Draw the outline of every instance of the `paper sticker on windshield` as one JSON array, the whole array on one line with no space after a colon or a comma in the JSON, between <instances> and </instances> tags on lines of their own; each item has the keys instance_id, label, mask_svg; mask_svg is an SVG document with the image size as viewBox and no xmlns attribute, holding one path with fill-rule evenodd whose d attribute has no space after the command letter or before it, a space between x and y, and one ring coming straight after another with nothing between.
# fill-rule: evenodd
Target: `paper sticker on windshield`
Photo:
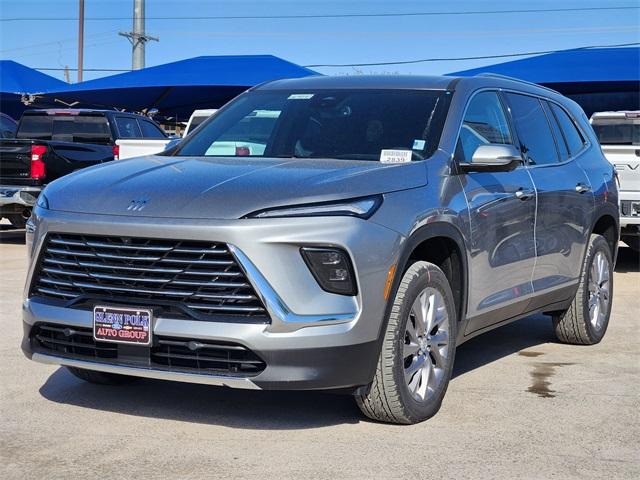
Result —
<instances>
[{"instance_id":1,"label":"paper sticker on windshield","mask_svg":"<svg viewBox=\"0 0 640 480\"><path fill-rule=\"evenodd\" d=\"M413 150L423 150L426 144L426 141L421 139L415 139L413 145Z\"/></svg>"},{"instance_id":2,"label":"paper sticker on windshield","mask_svg":"<svg viewBox=\"0 0 640 480\"><path fill-rule=\"evenodd\" d=\"M385 150L381 150L380 159L380 163L390 163L390 164L411 162L412 156L412 150L397 150L387 149Z\"/></svg>"},{"instance_id":3,"label":"paper sticker on windshield","mask_svg":"<svg viewBox=\"0 0 640 480\"><path fill-rule=\"evenodd\" d=\"M315 95L313 94L304 94L300 93L302 94L292 94L288 96L288 100L306 100L310 99Z\"/></svg>"}]
</instances>

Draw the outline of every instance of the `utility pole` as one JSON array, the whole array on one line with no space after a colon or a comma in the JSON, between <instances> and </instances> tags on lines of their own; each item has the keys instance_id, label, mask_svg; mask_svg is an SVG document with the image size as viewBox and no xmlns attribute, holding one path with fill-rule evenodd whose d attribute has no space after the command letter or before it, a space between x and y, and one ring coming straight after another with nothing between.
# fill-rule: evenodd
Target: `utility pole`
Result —
<instances>
[{"instance_id":1,"label":"utility pole","mask_svg":"<svg viewBox=\"0 0 640 480\"><path fill-rule=\"evenodd\" d=\"M84 38L84 0L79 0L79 13L78 36L78 60L77 81L82 83L83 77L83 60Z\"/></svg>"},{"instance_id":2,"label":"utility pole","mask_svg":"<svg viewBox=\"0 0 640 480\"><path fill-rule=\"evenodd\" d=\"M132 69L135 70L141 69L145 67L145 43L150 40L159 41L159 37L150 36L145 33L145 0L134 0L133 17L133 31L129 32L121 32L118 34L128 38L132 45Z\"/></svg>"}]
</instances>

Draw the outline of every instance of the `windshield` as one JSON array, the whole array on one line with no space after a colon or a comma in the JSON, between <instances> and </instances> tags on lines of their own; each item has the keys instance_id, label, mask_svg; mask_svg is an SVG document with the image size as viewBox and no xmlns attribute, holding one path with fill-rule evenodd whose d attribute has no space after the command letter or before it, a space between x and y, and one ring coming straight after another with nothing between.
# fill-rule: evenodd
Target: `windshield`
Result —
<instances>
[{"instance_id":1,"label":"windshield","mask_svg":"<svg viewBox=\"0 0 640 480\"><path fill-rule=\"evenodd\" d=\"M228 156L324 158L380 161L382 150L403 150L411 153L411 158L417 160L429 157L437 148L451 96L448 92L440 91L388 90L361 90L275 91L255 91L241 96L219 112L198 131L188 138L175 154L187 156Z\"/></svg>"},{"instance_id":2,"label":"windshield","mask_svg":"<svg viewBox=\"0 0 640 480\"><path fill-rule=\"evenodd\" d=\"M596 134L601 145L640 145L640 119L594 119L592 126Z\"/></svg>"}]
</instances>

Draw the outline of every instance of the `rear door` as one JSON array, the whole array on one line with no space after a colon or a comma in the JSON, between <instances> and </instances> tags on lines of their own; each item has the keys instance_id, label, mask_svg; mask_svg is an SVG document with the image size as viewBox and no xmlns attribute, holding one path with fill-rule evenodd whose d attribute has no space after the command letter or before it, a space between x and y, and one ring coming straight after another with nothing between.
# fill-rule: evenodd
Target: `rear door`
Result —
<instances>
[{"instance_id":1,"label":"rear door","mask_svg":"<svg viewBox=\"0 0 640 480\"><path fill-rule=\"evenodd\" d=\"M543 295L537 295L527 309L533 309L555 301L563 300L570 295L579 276L593 207L593 199L588 177L575 159L585 151L586 145L584 138L563 108L538 97L514 93L505 93L517 132L521 150L524 154L537 192L537 208L535 229L536 259L533 277L534 291Z\"/></svg>"},{"instance_id":2,"label":"rear door","mask_svg":"<svg viewBox=\"0 0 640 480\"><path fill-rule=\"evenodd\" d=\"M521 165L511 172L479 172L465 173L458 176L467 199L471 241L469 263L468 324L466 333L470 333L523 313L533 291L531 281L535 259L534 236L535 208L535 189L525 166ZM514 144L514 139L501 98L496 91L482 91L474 96L468 104L456 147L455 157L458 162L469 162L478 146L486 144Z\"/></svg>"}]
</instances>

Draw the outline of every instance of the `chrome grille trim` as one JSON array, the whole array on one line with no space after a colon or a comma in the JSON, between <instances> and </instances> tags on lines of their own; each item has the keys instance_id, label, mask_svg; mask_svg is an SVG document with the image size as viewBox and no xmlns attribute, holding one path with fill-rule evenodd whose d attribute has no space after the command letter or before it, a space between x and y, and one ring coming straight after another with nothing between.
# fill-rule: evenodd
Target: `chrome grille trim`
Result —
<instances>
[{"instance_id":1,"label":"chrome grille trim","mask_svg":"<svg viewBox=\"0 0 640 480\"><path fill-rule=\"evenodd\" d=\"M201 320L220 320L220 316L232 316L242 321L265 323L270 321L264 305L226 244L204 241L152 239L131 237L108 237L72 234L50 233L43 246L30 290L30 296L49 297L82 308L90 308L92 304L111 301L115 304L132 304L169 310L178 316L186 316Z\"/></svg>"}]
</instances>

